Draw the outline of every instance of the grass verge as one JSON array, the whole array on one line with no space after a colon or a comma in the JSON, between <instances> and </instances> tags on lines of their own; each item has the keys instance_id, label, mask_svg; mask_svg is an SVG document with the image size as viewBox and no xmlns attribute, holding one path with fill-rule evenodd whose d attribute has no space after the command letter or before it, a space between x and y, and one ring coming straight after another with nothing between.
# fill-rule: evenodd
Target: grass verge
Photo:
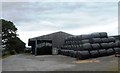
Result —
<instances>
[{"instance_id":1,"label":"grass verge","mask_svg":"<svg viewBox=\"0 0 120 73\"><path fill-rule=\"evenodd\" d=\"M8 54L2 57L2 59L4 59L10 56L13 56L10 54Z\"/></svg>"}]
</instances>

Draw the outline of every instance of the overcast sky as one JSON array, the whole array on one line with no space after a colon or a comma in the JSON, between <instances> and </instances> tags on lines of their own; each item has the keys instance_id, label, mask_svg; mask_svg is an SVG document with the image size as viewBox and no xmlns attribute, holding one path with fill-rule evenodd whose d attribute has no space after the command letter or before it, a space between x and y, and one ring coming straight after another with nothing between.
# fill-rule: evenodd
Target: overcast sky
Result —
<instances>
[{"instance_id":1,"label":"overcast sky","mask_svg":"<svg viewBox=\"0 0 120 73\"><path fill-rule=\"evenodd\" d=\"M118 5L117 1L115 2L3 2L2 5L2 18L8 20L12 21L16 26L18 28L18 32L19 36L26 44L27 47L27 45L28 39L34 37L43 35L59 31L61 31L76 35L85 34L96 32L108 32L108 35L117 35L118 33Z\"/></svg>"}]
</instances>

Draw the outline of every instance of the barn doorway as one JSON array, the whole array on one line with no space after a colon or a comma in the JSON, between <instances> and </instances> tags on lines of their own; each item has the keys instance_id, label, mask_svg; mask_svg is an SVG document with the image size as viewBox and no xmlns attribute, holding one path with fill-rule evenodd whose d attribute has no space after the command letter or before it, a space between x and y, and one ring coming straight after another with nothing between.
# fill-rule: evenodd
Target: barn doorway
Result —
<instances>
[{"instance_id":1,"label":"barn doorway","mask_svg":"<svg viewBox=\"0 0 120 73\"><path fill-rule=\"evenodd\" d=\"M41 40L37 41L37 55L51 55L52 53L52 40Z\"/></svg>"}]
</instances>

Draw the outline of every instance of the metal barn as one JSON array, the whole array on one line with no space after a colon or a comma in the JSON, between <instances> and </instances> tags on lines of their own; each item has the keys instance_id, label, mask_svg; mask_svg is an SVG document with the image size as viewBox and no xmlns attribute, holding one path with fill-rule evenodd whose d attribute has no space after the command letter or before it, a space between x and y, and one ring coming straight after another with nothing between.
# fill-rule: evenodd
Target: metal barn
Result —
<instances>
[{"instance_id":1,"label":"metal barn","mask_svg":"<svg viewBox=\"0 0 120 73\"><path fill-rule=\"evenodd\" d=\"M57 50L61 48L64 43L65 38L73 36L73 35L60 31L58 32L52 33L47 35L39 36L38 37L30 38L28 41L28 46L31 46L32 50L32 54L37 55L42 55L45 54L43 55L52 54L56 54L54 53L58 51Z\"/></svg>"}]
</instances>

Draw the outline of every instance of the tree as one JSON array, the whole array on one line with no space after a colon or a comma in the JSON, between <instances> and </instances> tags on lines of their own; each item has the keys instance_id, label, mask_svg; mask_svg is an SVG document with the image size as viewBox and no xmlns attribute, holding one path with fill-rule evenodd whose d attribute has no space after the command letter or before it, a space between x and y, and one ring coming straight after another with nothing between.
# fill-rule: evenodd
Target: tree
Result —
<instances>
[{"instance_id":1,"label":"tree","mask_svg":"<svg viewBox=\"0 0 120 73\"><path fill-rule=\"evenodd\" d=\"M25 49L25 43L20 40L17 36L16 31L17 33L17 29L13 23L13 22L2 19L0 19L0 22L2 22L2 45L4 45L4 47L7 51L12 52L14 50L18 53L22 50L23 50L24 47Z\"/></svg>"},{"instance_id":2,"label":"tree","mask_svg":"<svg viewBox=\"0 0 120 73\"><path fill-rule=\"evenodd\" d=\"M15 38L10 39L9 44L10 42L10 47L8 47L12 49L13 47L16 52L17 53L23 52L25 48L25 43L24 42L20 40L21 39L17 37Z\"/></svg>"}]
</instances>

